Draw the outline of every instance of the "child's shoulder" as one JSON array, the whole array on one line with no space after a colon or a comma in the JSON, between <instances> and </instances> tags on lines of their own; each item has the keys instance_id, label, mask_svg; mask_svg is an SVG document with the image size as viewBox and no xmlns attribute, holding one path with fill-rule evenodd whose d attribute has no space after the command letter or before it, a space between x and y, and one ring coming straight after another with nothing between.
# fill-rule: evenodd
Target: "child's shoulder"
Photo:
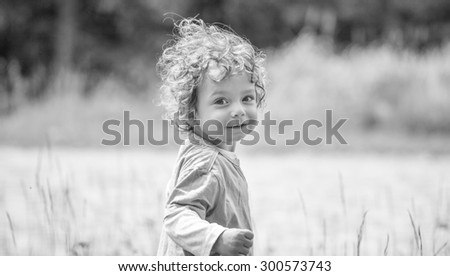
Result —
<instances>
[{"instance_id":1,"label":"child's shoulder","mask_svg":"<svg viewBox=\"0 0 450 276\"><path fill-rule=\"evenodd\" d=\"M187 143L181 147L178 160L181 164L181 170L197 170L206 173L210 172L215 164L219 154L219 151L212 147L204 145L198 144Z\"/></svg>"}]
</instances>

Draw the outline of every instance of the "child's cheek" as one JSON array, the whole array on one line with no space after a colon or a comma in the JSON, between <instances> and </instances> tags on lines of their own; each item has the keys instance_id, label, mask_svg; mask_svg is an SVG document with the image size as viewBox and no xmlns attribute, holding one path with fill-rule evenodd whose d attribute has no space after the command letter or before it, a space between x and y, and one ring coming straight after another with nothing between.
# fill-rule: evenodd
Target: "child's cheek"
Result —
<instances>
[{"instance_id":1,"label":"child's cheek","mask_svg":"<svg viewBox=\"0 0 450 276\"><path fill-rule=\"evenodd\" d=\"M247 114L249 119L249 120L253 120L257 121L258 119L258 115L256 107L255 108L251 108L248 112Z\"/></svg>"}]
</instances>

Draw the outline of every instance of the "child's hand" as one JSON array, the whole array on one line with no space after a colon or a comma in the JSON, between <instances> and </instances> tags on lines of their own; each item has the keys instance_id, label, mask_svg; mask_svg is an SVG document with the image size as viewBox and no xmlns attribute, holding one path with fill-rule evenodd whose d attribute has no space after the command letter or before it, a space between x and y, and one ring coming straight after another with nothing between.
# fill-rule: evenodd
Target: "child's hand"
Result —
<instances>
[{"instance_id":1,"label":"child's hand","mask_svg":"<svg viewBox=\"0 0 450 276\"><path fill-rule=\"evenodd\" d=\"M223 256L240 255L248 255L249 251L253 244L253 239L254 235L251 231L246 229L242 229L232 228L233 229L228 229L223 232L219 237L213 247L213 251Z\"/></svg>"}]
</instances>

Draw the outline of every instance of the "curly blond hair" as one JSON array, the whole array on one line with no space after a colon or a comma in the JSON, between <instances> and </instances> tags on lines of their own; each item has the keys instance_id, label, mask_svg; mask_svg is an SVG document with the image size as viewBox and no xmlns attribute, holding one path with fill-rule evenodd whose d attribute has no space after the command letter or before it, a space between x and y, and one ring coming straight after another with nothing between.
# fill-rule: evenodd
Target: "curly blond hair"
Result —
<instances>
[{"instance_id":1,"label":"curly blond hair","mask_svg":"<svg viewBox=\"0 0 450 276\"><path fill-rule=\"evenodd\" d=\"M251 80L255 85L257 106L261 107L265 98L265 69L263 65L265 54L254 46L246 39L239 36L230 29L226 29L215 24L207 24L203 20L194 18L187 18L174 23L174 37L164 46L164 50L157 64L157 70L162 80L161 93L161 103L166 109L166 117L173 120L175 115L180 119L187 120L196 108L197 94L197 89L206 71L208 71L208 76L215 81L219 81L230 76L246 71L251 76Z\"/></svg>"}]
</instances>

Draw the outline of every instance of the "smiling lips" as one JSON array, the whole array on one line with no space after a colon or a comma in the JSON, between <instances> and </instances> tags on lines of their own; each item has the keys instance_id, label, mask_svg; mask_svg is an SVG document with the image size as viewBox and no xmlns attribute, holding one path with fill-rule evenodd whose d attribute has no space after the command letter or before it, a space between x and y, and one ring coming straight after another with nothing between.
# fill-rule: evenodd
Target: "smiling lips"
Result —
<instances>
[{"instance_id":1,"label":"smiling lips","mask_svg":"<svg viewBox=\"0 0 450 276\"><path fill-rule=\"evenodd\" d=\"M227 126L227 128L229 128L236 129L241 128L247 125L248 124L241 124L243 125L239 125Z\"/></svg>"}]
</instances>

